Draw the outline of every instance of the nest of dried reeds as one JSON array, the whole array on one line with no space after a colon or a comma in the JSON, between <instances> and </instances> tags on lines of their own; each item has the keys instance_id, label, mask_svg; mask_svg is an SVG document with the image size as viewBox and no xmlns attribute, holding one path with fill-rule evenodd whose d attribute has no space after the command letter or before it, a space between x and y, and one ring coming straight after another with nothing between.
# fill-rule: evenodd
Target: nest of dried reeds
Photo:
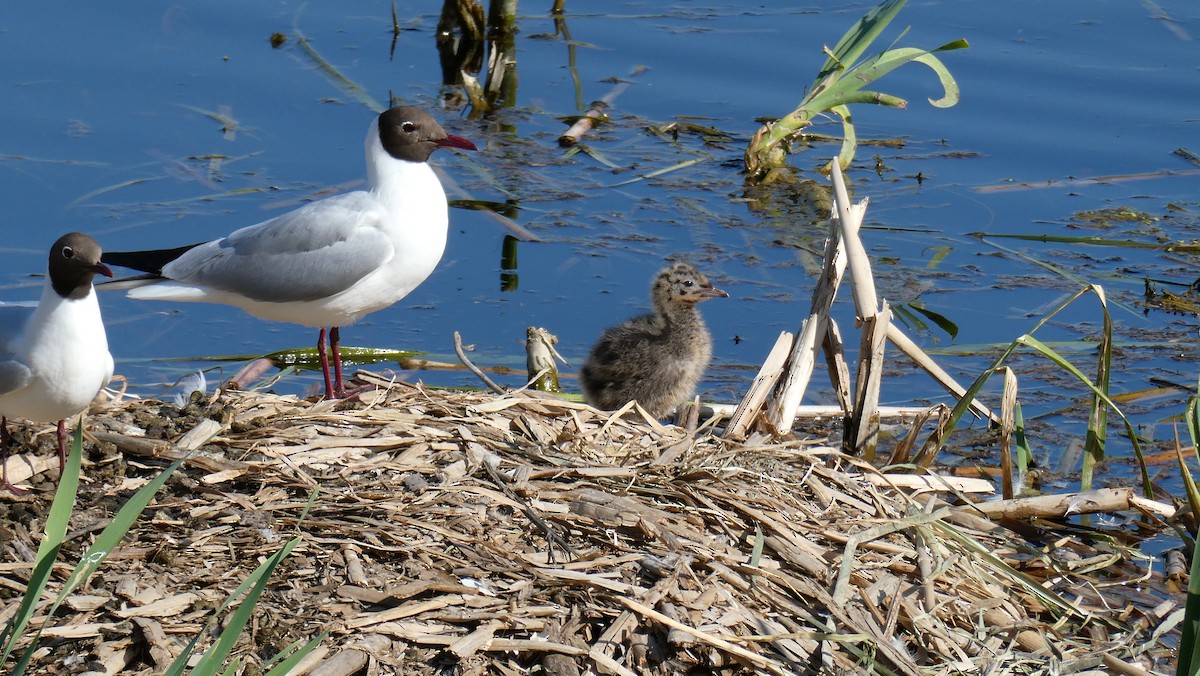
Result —
<instances>
[{"instance_id":1,"label":"nest of dried reeds","mask_svg":"<svg viewBox=\"0 0 1200 676\"><path fill-rule=\"evenodd\" d=\"M41 672L158 673L203 626L212 609L260 562L295 532L303 538L275 575L236 651L251 666L294 642L329 632L299 674L445 673L658 674L693 673L1060 673L1096 668L1134 673L1170 658L1160 639L1175 599L1146 591L1157 583L1133 551L1069 534L1016 533L958 507L954 492L900 490L818 440L750 446L612 414L531 392L501 395L438 391L374 379L384 386L355 404L307 401L272 394L227 392L178 410L155 402L127 402L90 414L90 433L100 443L84 473L95 483L80 496L63 560L79 555L93 530L137 487L180 454L193 453L85 590L71 596L42 636ZM36 493L4 502L0 597L6 614L19 596L47 504Z\"/></svg>"}]
</instances>

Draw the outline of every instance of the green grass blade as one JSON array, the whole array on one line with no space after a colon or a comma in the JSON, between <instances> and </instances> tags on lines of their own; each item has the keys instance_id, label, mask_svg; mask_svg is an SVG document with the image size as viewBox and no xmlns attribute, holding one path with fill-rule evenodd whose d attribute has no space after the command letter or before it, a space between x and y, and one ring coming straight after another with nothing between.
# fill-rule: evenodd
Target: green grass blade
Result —
<instances>
[{"instance_id":1,"label":"green grass blade","mask_svg":"<svg viewBox=\"0 0 1200 676\"><path fill-rule=\"evenodd\" d=\"M932 106L939 108L947 108L956 105L960 99L960 90L955 80L944 65L932 52L945 51L957 49L969 48L968 42L961 39L942 46L913 59L914 62L922 63L934 71L944 91L944 96L938 99L926 98Z\"/></svg>"},{"instance_id":2,"label":"green grass blade","mask_svg":"<svg viewBox=\"0 0 1200 676\"><path fill-rule=\"evenodd\" d=\"M820 81L837 70L845 68L857 61L902 9L907 0L886 0L858 20L841 38L832 50L831 55L823 65L814 81Z\"/></svg>"},{"instance_id":3,"label":"green grass blade","mask_svg":"<svg viewBox=\"0 0 1200 676\"><path fill-rule=\"evenodd\" d=\"M1179 646L1179 658L1176 672L1177 676L1195 676L1200 673L1200 544L1193 544L1192 559L1184 618Z\"/></svg>"},{"instance_id":4,"label":"green grass blade","mask_svg":"<svg viewBox=\"0 0 1200 676\"><path fill-rule=\"evenodd\" d=\"M345 364L364 365L382 363L398 363L422 354L416 351L391 349L387 348L353 347L349 346L340 348L341 355ZM274 352L263 357L278 367L287 366L296 366L308 369L315 369L320 367L319 355L315 347L295 348ZM243 359L233 355L208 358L215 361L237 361Z\"/></svg>"},{"instance_id":5,"label":"green grass blade","mask_svg":"<svg viewBox=\"0 0 1200 676\"><path fill-rule=\"evenodd\" d=\"M243 627L275 567L295 548L301 538L298 534L279 552L263 563L242 581L207 621L204 628L196 634L170 666L163 676L181 676L201 636L205 635L229 607L246 593L238 612L243 615L241 627ZM214 674L227 657L242 629L231 630L233 620L223 630L219 640L202 658L191 674ZM318 493L315 487L310 493L308 501L296 524L297 533L315 502ZM205 671L198 671L203 664Z\"/></svg>"},{"instance_id":6,"label":"green grass blade","mask_svg":"<svg viewBox=\"0 0 1200 676\"><path fill-rule=\"evenodd\" d=\"M18 609L1 636L3 651L0 655L0 666L6 662L33 615L35 606L49 580L50 574L66 533L77 495L82 454L82 430L78 427L47 518L44 536L35 555L33 571L26 590ZM36 646L36 639L25 651L16 668L11 672L12 676L18 676L24 672Z\"/></svg>"},{"instance_id":7,"label":"green grass blade","mask_svg":"<svg viewBox=\"0 0 1200 676\"><path fill-rule=\"evenodd\" d=\"M984 385L999 368L1020 345L1019 339L1009 344L992 365L983 371L967 389L963 396L959 398L948 417L945 427L945 434L931 435L927 440L918 454L920 457L935 458L951 431L955 429L963 416L970 408L970 404L977 396Z\"/></svg>"},{"instance_id":8,"label":"green grass blade","mask_svg":"<svg viewBox=\"0 0 1200 676\"><path fill-rule=\"evenodd\" d=\"M319 634L286 658L271 668L263 676L285 676L310 653L328 636L329 632L326 631Z\"/></svg>"},{"instance_id":9,"label":"green grass blade","mask_svg":"<svg viewBox=\"0 0 1200 676\"><path fill-rule=\"evenodd\" d=\"M293 25L293 30L297 44L301 47L305 55L329 81L348 95L375 113L381 113L387 108L374 99L363 87L345 76L322 56L311 44L299 27L299 13L297 13Z\"/></svg>"},{"instance_id":10,"label":"green grass blade","mask_svg":"<svg viewBox=\"0 0 1200 676\"><path fill-rule=\"evenodd\" d=\"M1033 459L1027 436L1020 402L1016 402L1014 413L1014 437L1017 450L1017 457L1018 475L1021 479L1020 483L1024 488L1027 473Z\"/></svg>"},{"instance_id":11,"label":"green grass blade","mask_svg":"<svg viewBox=\"0 0 1200 676\"><path fill-rule=\"evenodd\" d=\"M237 676L243 658L239 656L233 659L221 676Z\"/></svg>"},{"instance_id":12,"label":"green grass blade","mask_svg":"<svg viewBox=\"0 0 1200 676\"><path fill-rule=\"evenodd\" d=\"M935 457L952 430L956 428L962 417L969 410L970 405L984 385L996 371L1022 343L1024 336L1011 342L989 368L985 369L967 389L965 394L956 403L947 419L945 426L945 434L931 436L925 443L918 455L931 458ZM1061 303L1034 325L1027 335L1032 334L1084 294L1091 290L1089 286L1080 289Z\"/></svg>"},{"instance_id":13,"label":"green grass blade","mask_svg":"<svg viewBox=\"0 0 1200 676\"><path fill-rule=\"evenodd\" d=\"M939 327L952 339L956 338L959 329L956 323L941 314L914 303L909 303L908 306L912 311L923 315Z\"/></svg>"},{"instance_id":14,"label":"green grass blade","mask_svg":"<svg viewBox=\"0 0 1200 676\"><path fill-rule=\"evenodd\" d=\"M928 99L933 106L942 108L951 107L958 102L960 94L958 85L945 66L933 53L940 50L964 48L968 46L965 41L959 40L933 50L926 50L908 47L892 49L876 57L855 66L843 76L838 85L860 87L875 81L894 70L911 62L921 63L931 69L937 77L944 90L944 96L939 99Z\"/></svg>"},{"instance_id":15,"label":"green grass blade","mask_svg":"<svg viewBox=\"0 0 1200 676\"><path fill-rule=\"evenodd\" d=\"M902 98L872 90L862 90L861 86L866 83L859 83L858 87L834 87L813 98L805 103L808 117L814 117L822 111L841 105L856 103L882 105L899 108L907 108L907 101Z\"/></svg>"},{"instance_id":16,"label":"green grass blade","mask_svg":"<svg viewBox=\"0 0 1200 676\"><path fill-rule=\"evenodd\" d=\"M664 175L668 173L689 167L705 161L712 158L706 157L700 157L683 161L671 166L658 169L649 172L621 182L607 186L609 188L614 188L623 186Z\"/></svg>"},{"instance_id":17,"label":"green grass blade","mask_svg":"<svg viewBox=\"0 0 1200 676\"><path fill-rule=\"evenodd\" d=\"M1015 239L1026 241L1049 243L1083 244L1085 245L1170 251L1182 253L1193 253L1200 252L1200 244L1190 244L1183 242L1171 242L1165 243L1115 239L1092 236L1070 236L1035 234L996 233L990 232L974 232L967 235L982 239Z\"/></svg>"},{"instance_id":18,"label":"green grass blade","mask_svg":"<svg viewBox=\"0 0 1200 676\"><path fill-rule=\"evenodd\" d=\"M1098 396L1093 395L1091 399L1087 436L1081 478L1081 491L1091 490L1094 467L1104 459L1107 432L1108 408ZM1103 287L1093 286L1093 290L1099 300L1103 316L1103 328L1100 342L1097 348L1098 360L1096 375L1096 388L1107 396L1110 392L1111 361L1112 355L1112 319L1107 307Z\"/></svg>"},{"instance_id":19,"label":"green grass blade","mask_svg":"<svg viewBox=\"0 0 1200 676\"><path fill-rule=\"evenodd\" d=\"M1134 425L1128 419L1114 401L1077 368L1050 348L1031 336L1026 335L1017 340L1038 351L1059 366L1070 373L1086 386L1119 416L1124 424L1140 470L1143 486L1143 492L1146 497L1153 497L1153 489L1147 466Z\"/></svg>"},{"instance_id":20,"label":"green grass blade","mask_svg":"<svg viewBox=\"0 0 1200 676\"><path fill-rule=\"evenodd\" d=\"M209 625L206 624L204 630L197 632L195 636L186 644L180 654L172 663L164 673L163 671L163 676L181 676L186 668L188 660L194 651L200 639L206 632Z\"/></svg>"},{"instance_id":21,"label":"green grass blade","mask_svg":"<svg viewBox=\"0 0 1200 676\"><path fill-rule=\"evenodd\" d=\"M1200 432L1200 386L1198 386L1197 393L1189 398L1188 406L1185 412L1185 420L1192 443L1193 453L1200 457ZM1176 442L1177 456L1188 502L1193 514L1200 514L1200 494L1192 474L1186 463L1186 458Z\"/></svg>"},{"instance_id":22,"label":"green grass blade","mask_svg":"<svg viewBox=\"0 0 1200 676\"><path fill-rule=\"evenodd\" d=\"M164 676L181 676L186 668L192 652L200 637L206 633L227 609L237 602L251 585L255 584L262 576L272 559L268 559L248 575L228 596L218 609L214 612L205 626L179 655L164 674ZM206 673L213 674L220 666L222 661L216 661L213 665L205 667L212 670ZM209 655L202 659L202 663L209 661ZM205 673L192 670L191 674ZM198 662L196 669L200 667Z\"/></svg>"},{"instance_id":23,"label":"green grass blade","mask_svg":"<svg viewBox=\"0 0 1200 676\"><path fill-rule=\"evenodd\" d=\"M943 261L954 251L954 247L945 245L939 246L928 246L923 249L923 253L930 250L933 254L926 265L928 269L933 270L937 269Z\"/></svg>"},{"instance_id":24,"label":"green grass blade","mask_svg":"<svg viewBox=\"0 0 1200 676\"><path fill-rule=\"evenodd\" d=\"M161 180L166 177L152 177L148 178L141 178L124 181L113 185L104 187L91 191L72 200L67 206L70 207L75 207L87 202L93 198L109 192L153 181Z\"/></svg>"},{"instance_id":25,"label":"green grass blade","mask_svg":"<svg viewBox=\"0 0 1200 676\"><path fill-rule=\"evenodd\" d=\"M144 486L127 501L87 550L63 586L47 614L48 618L53 617L60 604L92 575L107 558L110 552L116 548L153 497L176 469L186 460L186 456L171 464L153 480ZM38 629L31 647L35 646L44 627Z\"/></svg>"},{"instance_id":26,"label":"green grass blade","mask_svg":"<svg viewBox=\"0 0 1200 676\"><path fill-rule=\"evenodd\" d=\"M306 506L296 522L295 528L296 534L300 533L301 524L305 521L312 508L315 504L319 491L317 487L313 487L310 492Z\"/></svg>"},{"instance_id":27,"label":"green grass blade","mask_svg":"<svg viewBox=\"0 0 1200 676\"><path fill-rule=\"evenodd\" d=\"M892 307L894 318L899 321L919 332L923 332L928 330L928 325L906 305L898 303Z\"/></svg>"},{"instance_id":28,"label":"green grass blade","mask_svg":"<svg viewBox=\"0 0 1200 676\"><path fill-rule=\"evenodd\" d=\"M224 612L241 598L248 588L259 580L270 562L269 558L252 572L230 593L222 604L210 617L201 631L197 633L166 671L163 676L180 676L184 673L191 655L201 636L205 635L218 620ZM221 662L219 661L211 667L214 673L220 666ZM193 670L192 674L199 673ZM201 665L197 664L197 668Z\"/></svg>"},{"instance_id":29,"label":"green grass blade","mask_svg":"<svg viewBox=\"0 0 1200 676\"><path fill-rule=\"evenodd\" d=\"M330 632L325 630L302 646L300 640L295 641L263 664L260 670L266 676L274 674L285 674L311 652Z\"/></svg>"},{"instance_id":30,"label":"green grass blade","mask_svg":"<svg viewBox=\"0 0 1200 676\"><path fill-rule=\"evenodd\" d=\"M837 160L840 166L848 167L854 156L857 145L857 137L850 110L844 105L838 105L830 107L830 112L837 115L841 120L843 131L843 139ZM832 171L831 166L827 164L823 171Z\"/></svg>"},{"instance_id":31,"label":"green grass blade","mask_svg":"<svg viewBox=\"0 0 1200 676\"><path fill-rule=\"evenodd\" d=\"M60 596L60 600L88 579L117 546L140 516L158 491L189 456L184 456L167 467L161 473L135 493L121 508L88 549L68 580Z\"/></svg>"},{"instance_id":32,"label":"green grass blade","mask_svg":"<svg viewBox=\"0 0 1200 676\"><path fill-rule=\"evenodd\" d=\"M279 551L261 564L238 588L226 603L240 595L240 591L249 586L244 598L222 631L217 641L203 656L190 673L193 676L215 676L223 663L227 660L250 617L274 570L292 551L301 542L301 536L296 536Z\"/></svg>"},{"instance_id":33,"label":"green grass blade","mask_svg":"<svg viewBox=\"0 0 1200 676\"><path fill-rule=\"evenodd\" d=\"M1047 588L1037 579L1031 575L1015 568L994 552L950 523L943 520L936 520L931 525L936 531L963 546L965 551L975 554L981 563L999 574L1006 581L1033 597L1041 601L1048 611L1057 616L1081 612L1067 600L1056 592Z\"/></svg>"},{"instance_id":34,"label":"green grass blade","mask_svg":"<svg viewBox=\"0 0 1200 676\"><path fill-rule=\"evenodd\" d=\"M1043 268L1066 279L1088 287L1094 286L1087 279L1048 262L1034 258L1023 253L984 239L983 243L1016 257ZM1112 304L1125 310L1140 319L1143 315L1142 311L1119 301L1113 300Z\"/></svg>"}]
</instances>

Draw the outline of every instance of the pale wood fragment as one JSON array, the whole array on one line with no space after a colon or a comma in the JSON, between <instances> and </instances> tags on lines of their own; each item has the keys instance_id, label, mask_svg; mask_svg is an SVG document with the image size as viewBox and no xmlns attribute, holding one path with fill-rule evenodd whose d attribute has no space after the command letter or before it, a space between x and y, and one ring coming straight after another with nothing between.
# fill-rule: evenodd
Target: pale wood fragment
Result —
<instances>
[{"instance_id":1,"label":"pale wood fragment","mask_svg":"<svg viewBox=\"0 0 1200 676\"><path fill-rule=\"evenodd\" d=\"M775 343L737 408L731 413L724 436L733 439L744 440L747 430L761 410L764 403L783 373L793 341L793 334L785 331L780 334Z\"/></svg>"},{"instance_id":2,"label":"pale wood fragment","mask_svg":"<svg viewBox=\"0 0 1200 676\"><path fill-rule=\"evenodd\" d=\"M351 640L344 643L344 647L333 655L314 665L305 672L308 676L349 676L357 673L367 667L371 655L386 651L391 647L392 641L385 635L377 633L371 633L357 636Z\"/></svg>"},{"instance_id":3,"label":"pale wood fragment","mask_svg":"<svg viewBox=\"0 0 1200 676\"><path fill-rule=\"evenodd\" d=\"M1169 506L1136 496L1132 487L1100 489L1078 493L1056 494L977 503L959 509L969 512L981 513L993 519L1057 518L1078 514L1084 514L1125 511L1141 508L1160 514L1175 511Z\"/></svg>"}]
</instances>

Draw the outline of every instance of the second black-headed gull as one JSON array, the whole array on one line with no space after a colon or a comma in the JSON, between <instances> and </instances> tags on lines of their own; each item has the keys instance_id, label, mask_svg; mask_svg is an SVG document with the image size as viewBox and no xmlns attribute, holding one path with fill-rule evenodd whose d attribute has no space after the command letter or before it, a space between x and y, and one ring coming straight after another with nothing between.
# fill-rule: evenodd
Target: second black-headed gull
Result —
<instances>
[{"instance_id":1,"label":"second black-headed gull","mask_svg":"<svg viewBox=\"0 0 1200 676\"><path fill-rule=\"evenodd\" d=\"M368 190L332 196L213 241L171 249L153 251L105 253L103 261L149 274L104 285L130 289L127 295L139 299L222 303L235 306L263 319L320 327L318 344L327 398L344 398L339 328L365 315L387 307L406 296L430 275L443 255L448 232L448 207L444 190L427 160L439 146L475 150L474 143L446 132L431 115L416 107L400 106L384 111L370 126L365 141ZM335 372L332 381L325 342L326 327Z\"/></svg>"},{"instance_id":2,"label":"second black-headed gull","mask_svg":"<svg viewBox=\"0 0 1200 676\"><path fill-rule=\"evenodd\" d=\"M42 422L58 421L58 447L60 470L65 466L67 433L64 420L84 410L111 378L114 366L93 285L95 274L112 277L112 272L101 261L101 248L93 238L81 233L70 233L56 240L49 253L48 272L41 297L36 306L0 304L0 444L4 449L3 488L14 490L8 479L7 462L10 439L7 418L19 418Z\"/></svg>"}]
</instances>

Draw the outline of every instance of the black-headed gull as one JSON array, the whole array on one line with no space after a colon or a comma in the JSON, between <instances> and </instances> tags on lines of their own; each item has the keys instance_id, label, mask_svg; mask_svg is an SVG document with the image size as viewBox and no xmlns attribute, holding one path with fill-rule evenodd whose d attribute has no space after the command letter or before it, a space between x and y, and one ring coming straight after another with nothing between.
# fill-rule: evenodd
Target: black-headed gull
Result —
<instances>
[{"instance_id":1,"label":"black-headed gull","mask_svg":"<svg viewBox=\"0 0 1200 676\"><path fill-rule=\"evenodd\" d=\"M433 117L417 107L401 106L384 111L371 124L365 140L368 190L332 196L309 204L281 216L236 231L221 239L167 250L106 253L103 261L150 274L104 285L129 289L130 298L221 303L238 307L259 318L319 327L318 352L321 360L327 398L344 398L339 328L367 314L388 307L407 295L431 274L444 252L448 227L448 207L444 190L427 160L439 146L476 150L471 141L446 133ZM335 374L332 382L325 345L327 327Z\"/></svg>"},{"instance_id":2,"label":"black-headed gull","mask_svg":"<svg viewBox=\"0 0 1200 676\"><path fill-rule=\"evenodd\" d=\"M58 421L58 451L61 471L65 464L66 436L65 420L84 410L111 379L113 364L93 284L95 274L111 277L112 273L101 261L101 248L93 238L81 233L70 233L57 240L50 249L48 271L41 298L36 306L0 304L0 440L6 462L10 441L6 419L11 417L43 422ZM5 461L1 486L11 490Z\"/></svg>"},{"instance_id":3,"label":"black-headed gull","mask_svg":"<svg viewBox=\"0 0 1200 676\"><path fill-rule=\"evenodd\" d=\"M635 399L654 418L663 418L678 405L690 399L711 358L712 348L711 336L697 307L697 303L713 298L728 297L727 293L714 287L704 275L688 263L676 263L661 270L652 283L651 297L654 311L607 329L591 351L580 373L580 381L588 402L601 409L614 410Z\"/></svg>"}]
</instances>

